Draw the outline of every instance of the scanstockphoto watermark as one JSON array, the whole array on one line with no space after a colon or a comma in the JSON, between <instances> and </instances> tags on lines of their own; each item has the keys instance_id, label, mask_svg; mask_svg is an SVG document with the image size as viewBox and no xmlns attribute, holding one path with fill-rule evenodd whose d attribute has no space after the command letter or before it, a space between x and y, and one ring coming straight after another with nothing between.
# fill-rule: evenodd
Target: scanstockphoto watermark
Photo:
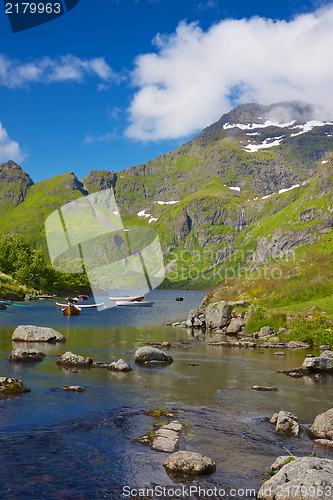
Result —
<instances>
[{"instance_id":1,"label":"scanstockphoto watermark","mask_svg":"<svg viewBox=\"0 0 333 500\"><path fill-rule=\"evenodd\" d=\"M127 485L123 487L122 498L135 498L146 497L171 499L178 498L191 498L194 494L196 498L210 499L209 498L219 499L218 498L224 499L228 498L253 500L257 498L257 490L250 488L232 488L227 490L223 488L216 487L212 488L194 485L188 486L177 486L171 487L157 486L149 488L134 488Z\"/></svg>"},{"instance_id":2,"label":"scanstockphoto watermark","mask_svg":"<svg viewBox=\"0 0 333 500\"><path fill-rule=\"evenodd\" d=\"M264 264L259 267L254 267L244 268L243 264L246 260L243 252L238 251L231 255L220 264L216 264L219 260L222 251L214 253L210 250L201 252L195 251L191 257L185 249L180 254L176 255L169 270L170 274L167 276L172 280L199 280L209 281L217 279L227 282L240 277L246 280L256 280L263 279L268 280L273 279L278 280L282 278L283 272L281 264L291 261L295 261L295 254L284 255L276 256L273 258L269 256Z\"/></svg>"}]
</instances>

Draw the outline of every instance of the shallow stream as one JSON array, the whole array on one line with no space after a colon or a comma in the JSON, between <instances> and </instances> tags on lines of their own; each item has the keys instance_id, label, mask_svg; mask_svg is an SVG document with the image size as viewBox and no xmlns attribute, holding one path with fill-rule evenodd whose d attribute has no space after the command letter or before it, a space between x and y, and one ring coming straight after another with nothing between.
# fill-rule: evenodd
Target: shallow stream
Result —
<instances>
[{"instance_id":1,"label":"shallow stream","mask_svg":"<svg viewBox=\"0 0 333 500\"><path fill-rule=\"evenodd\" d=\"M185 424L182 448L202 453L217 461L217 471L210 476L181 484L185 487L225 488L225 498L255 498L241 493L230 497L232 489L260 488L276 456L288 454L284 447L297 456L309 455L315 446L304 431L299 438L285 438L274 434L274 427L266 421L276 411L285 410L294 413L304 427L312 423L316 415L333 407L333 376L323 377L319 382L309 377L293 379L276 371L301 366L307 352L318 354L317 350L286 350L285 356L275 356L273 350L221 347L208 345L209 336L195 334L189 329L166 326L166 322L185 319L189 310L201 303L202 292L182 291L185 301L176 303L177 291L155 291L147 299L156 301L153 308L114 308L99 312L87 309L79 317L64 318L54 302L37 302L12 306L0 313L0 376L9 376L21 379L32 391L19 397L0 399L0 484L1 498L6 500L47 499L85 500L135 498L123 495L125 485L133 489L161 486L169 488L170 498L187 498L170 495L176 484L165 472L163 464L169 454L156 452L134 441L159 420L144 414L146 410L160 408L171 409L178 420ZM7 357L12 348L11 334L19 323L53 327L67 337L67 344L37 346L47 354L43 362L21 365L8 362ZM76 371L59 368L55 363L57 356L68 350L101 361L109 362L122 357L134 370L125 374L115 374L103 368ZM134 350L151 341L167 341L174 344L169 353L175 361L168 367L143 368L134 365ZM84 385L87 390L81 394L61 390L63 385ZM278 386L279 392L258 392L251 389L253 385ZM315 453L325 458L326 449L321 446ZM207 498L196 493L191 498Z\"/></svg>"}]
</instances>

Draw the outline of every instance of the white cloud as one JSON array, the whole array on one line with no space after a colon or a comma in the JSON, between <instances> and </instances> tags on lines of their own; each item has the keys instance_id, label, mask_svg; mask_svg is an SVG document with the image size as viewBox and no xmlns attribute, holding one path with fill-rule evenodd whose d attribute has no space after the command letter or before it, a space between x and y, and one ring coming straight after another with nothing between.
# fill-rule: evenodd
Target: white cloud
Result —
<instances>
[{"instance_id":1,"label":"white cloud","mask_svg":"<svg viewBox=\"0 0 333 500\"><path fill-rule=\"evenodd\" d=\"M102 57L89 59L82 59L70 54L53 59L46 57L27 63L8 59L5 55L0 55L0 84L12 88L20 87L33 82L42 82L46 83L71 81L80 82L84 81L87 76L93 76L97 77L103 82L99 84L99 88L105 88L106 84L112 82L119 83L124 77L117 73L115 73Z\"/></svg>"},{"instance_id":2,"label":"white cloud","mask_svg":"<svg viewBox=\"0 0 333 500\"><path fill-rule=\"evenodd\" d=\"M26 155L21 152L18 142L10 139L7 132L0 122L0 163L5 162L12 160L16 162L20 162L24 159Z\"/></svg>"},{"instance_id":3,"label":"white cloud","mask_svg":"<svg viewBox=\"0 0 333 500\"><path fill-rule=\"evenodd\" d=\"M332 4L313 13L300 15L289 22L254 17L248 20L224 20L204 32L196 23L181 22L173 34L156 36L153 42L157 52L140 55L136 58L131 82L139 88L128 109L130 124L125 133L128 137L141 140L153 140L177 138L189 135L209 125L235 105L247 102L257 102L265 104L287 100L300 100L324 107L332 114L333 108L333 66L331 62L333 50L333 8Z\"/></svg>"}]
</instances>

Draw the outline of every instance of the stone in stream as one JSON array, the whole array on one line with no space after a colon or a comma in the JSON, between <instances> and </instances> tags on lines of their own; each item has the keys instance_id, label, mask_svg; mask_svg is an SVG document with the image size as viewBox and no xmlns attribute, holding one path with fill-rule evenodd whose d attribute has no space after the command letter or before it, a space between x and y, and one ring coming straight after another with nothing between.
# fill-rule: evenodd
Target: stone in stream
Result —
<instances>
[{"instance_id":1,"label":"stone in stream","mask_svg":"<svg viewBox=\"0 0 333 500\"><path fill-rule=\"evenodd\" d=\"M120 358L118 361L110 363L110 364L107 368L108 370L115 371L127 372L132 370L132 369L124 360Z\"/></svg>"},{"instance_id":2,"label":"stone in stream","mask_svg":"<svg viewBox=\"0 0 333 500\"><path fill-rule=\"evenodd\" d=\"M12 362L24 362L22 363L31 362L36 362L41 361L44 359L45 355L46 354L42 352L34 349L23 350L25 349L14 348L8 357L8 360Z\"/></svg>"},{"instance_id":3,"label":"stone in stream","mask_svg":"<svg viewBox=\"0 0 333 500\"><path fill-rule=\"evenodd\" d=\"M30 392L32 390L28 388L23 386L23 382L21 380L13 378L7 377L0 377L0 395L13 395Z\"/></svg>"},{"instance_id":4,"label":"stone in stream","mask_svg":"<svg viewBox=\"0 0 333 500\"><path fill-rule=\"evenodd\" d=\"M73 354L72 352L68 351L67 352L60 356L56 362L57 365L64 366L84 367L88 367L87 368L91 366L93 362L92 358L88 357L84 357L80 355Z\"/></svg>"},{"instance_id":5,"label":"stone in stream","mask_svg":"<svg viewBox=\"0 0 333 500\"><path fill-rule=\"evenodd\" d=\"M275 433L278 434L283 435L298 436L300 427L297 421L297 417L290 412L280 411L277 418L276 424L276 428Z\"/></svg>"},{"instance_id":6,"label":"stone in stream","mask_svg":"<svg viewBox=\"0 0 333 500\"><path fill-rule=\"evenodd\" d=\"M68 391L77 392L82 392L86 391L86 388L83 386L65 386L61 389Z\"/></svg>"},{"instance_id":7,"label":"stone in stream","mask_svg":"<svg viewBox=\"0 0 333 500\"><path fill-rule=\"evenodd\" d=\"M302 367L311 371L320 371L327 372L325 371L332 372L333 370L333 351L326 350L321 353L319 357L305 358L304 363L303 361Z\"/></svg>"},{"instance_id":8,"label":"stone in stream","mask_svg":"<svg viewBox=\"0 0 333 500\"><path fill-rule=\"evenodd\" d=\"M329 492L333 490L333 460L311 457L304 457L291 461L285 465L259 489L257 500L301 500L320 499L327 500L331 498L331 494L326 495L325 490Z\"/></svg>"},{"instance_id":9,"label":"stone in stream","mask_svg":"<svg viewBox=\"0 0 333 500\"><path fill-rule=\"evenodd\" d=\"M165 353L165 352L159 349L149 346L145 346L138 348L135 354L135 362L147 365L165 364L169 365L173 362L173 358Z\"/></svg>"},{"instance_id":10,"label":"stone in stream","mask_svg":"<svg viewBox=\"0 0 333 500\"><path fill-rule=\"evenodd\" d=\"M32 325L19 325L14 331L12 335L12 341L37 342L47 342L51 343L62 342L66 342L66 338L62 334L51 328L45 327L40 327Z\"/></svg>"},{"instance_id":11,"label":"stone in stream","mask_svg":"<svg viewBox=\"0 0 333 500\"><path fill-rule=\"evenodd\" d=\"M316 417L314 421L309 430L309 433L312 437L333 440L333 408L321 414Z\"/></svg>"},{"instance_id":12,"label":"stone in stream","mask_svg":"<svg viewBox=\"0 0 333 500\"><path fill-rule=\"evenodd\" d=\"M216 469L216 464L213 460L198 453L187 451L179 451L174 453L165 461L163 465L167 471L175 475L179 474L184 475L198 475L209 474L213 473Z\"/></svg>"},{"instance_id":13,"label":"stone in stream","mask_svg":"<svg viewBox=\"0 0 333 500\"><path fill-rule=\"evenodd\" d=\"M252 386L253 391L254 390L261 391L276 391L280 390L276 387L265 386L261 386L255 385L256 386Z\"/></svg>"},{"instance_id":14,"label":"stone in stream","mask_svg":"<svg viewBox=\"0 0 333 500\"><path fill-rule=\"evenodd\" d=\"M180 434L179 434L182 429L182 424L175 420L170 422L167 424L162 426L157 430L153 436L146 435L139 437L139 442L150 445L153 450L161 452L172 453L177 449L179 444Z\"/></svg>"}]
</instances>

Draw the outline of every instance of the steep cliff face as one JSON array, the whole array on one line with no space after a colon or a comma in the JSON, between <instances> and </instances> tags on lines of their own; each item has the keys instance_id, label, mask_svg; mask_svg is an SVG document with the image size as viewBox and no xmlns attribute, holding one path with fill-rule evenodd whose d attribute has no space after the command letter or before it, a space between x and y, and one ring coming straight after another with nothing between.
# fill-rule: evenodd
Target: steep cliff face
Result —
<instances>
[{"instance_id":1,"label":"steep cliff face","mask_svg":"<svg viewBox=\"0 0 333 500\"><path fill-rule=\"evenodd\" d=\"M28 188L33 185L33 182L29 175L22 170L21 167L11 160L6 163L2 163L0 166L0 212L3 213L15 207L24 201Z\"/></svg>"}]
</instances>

